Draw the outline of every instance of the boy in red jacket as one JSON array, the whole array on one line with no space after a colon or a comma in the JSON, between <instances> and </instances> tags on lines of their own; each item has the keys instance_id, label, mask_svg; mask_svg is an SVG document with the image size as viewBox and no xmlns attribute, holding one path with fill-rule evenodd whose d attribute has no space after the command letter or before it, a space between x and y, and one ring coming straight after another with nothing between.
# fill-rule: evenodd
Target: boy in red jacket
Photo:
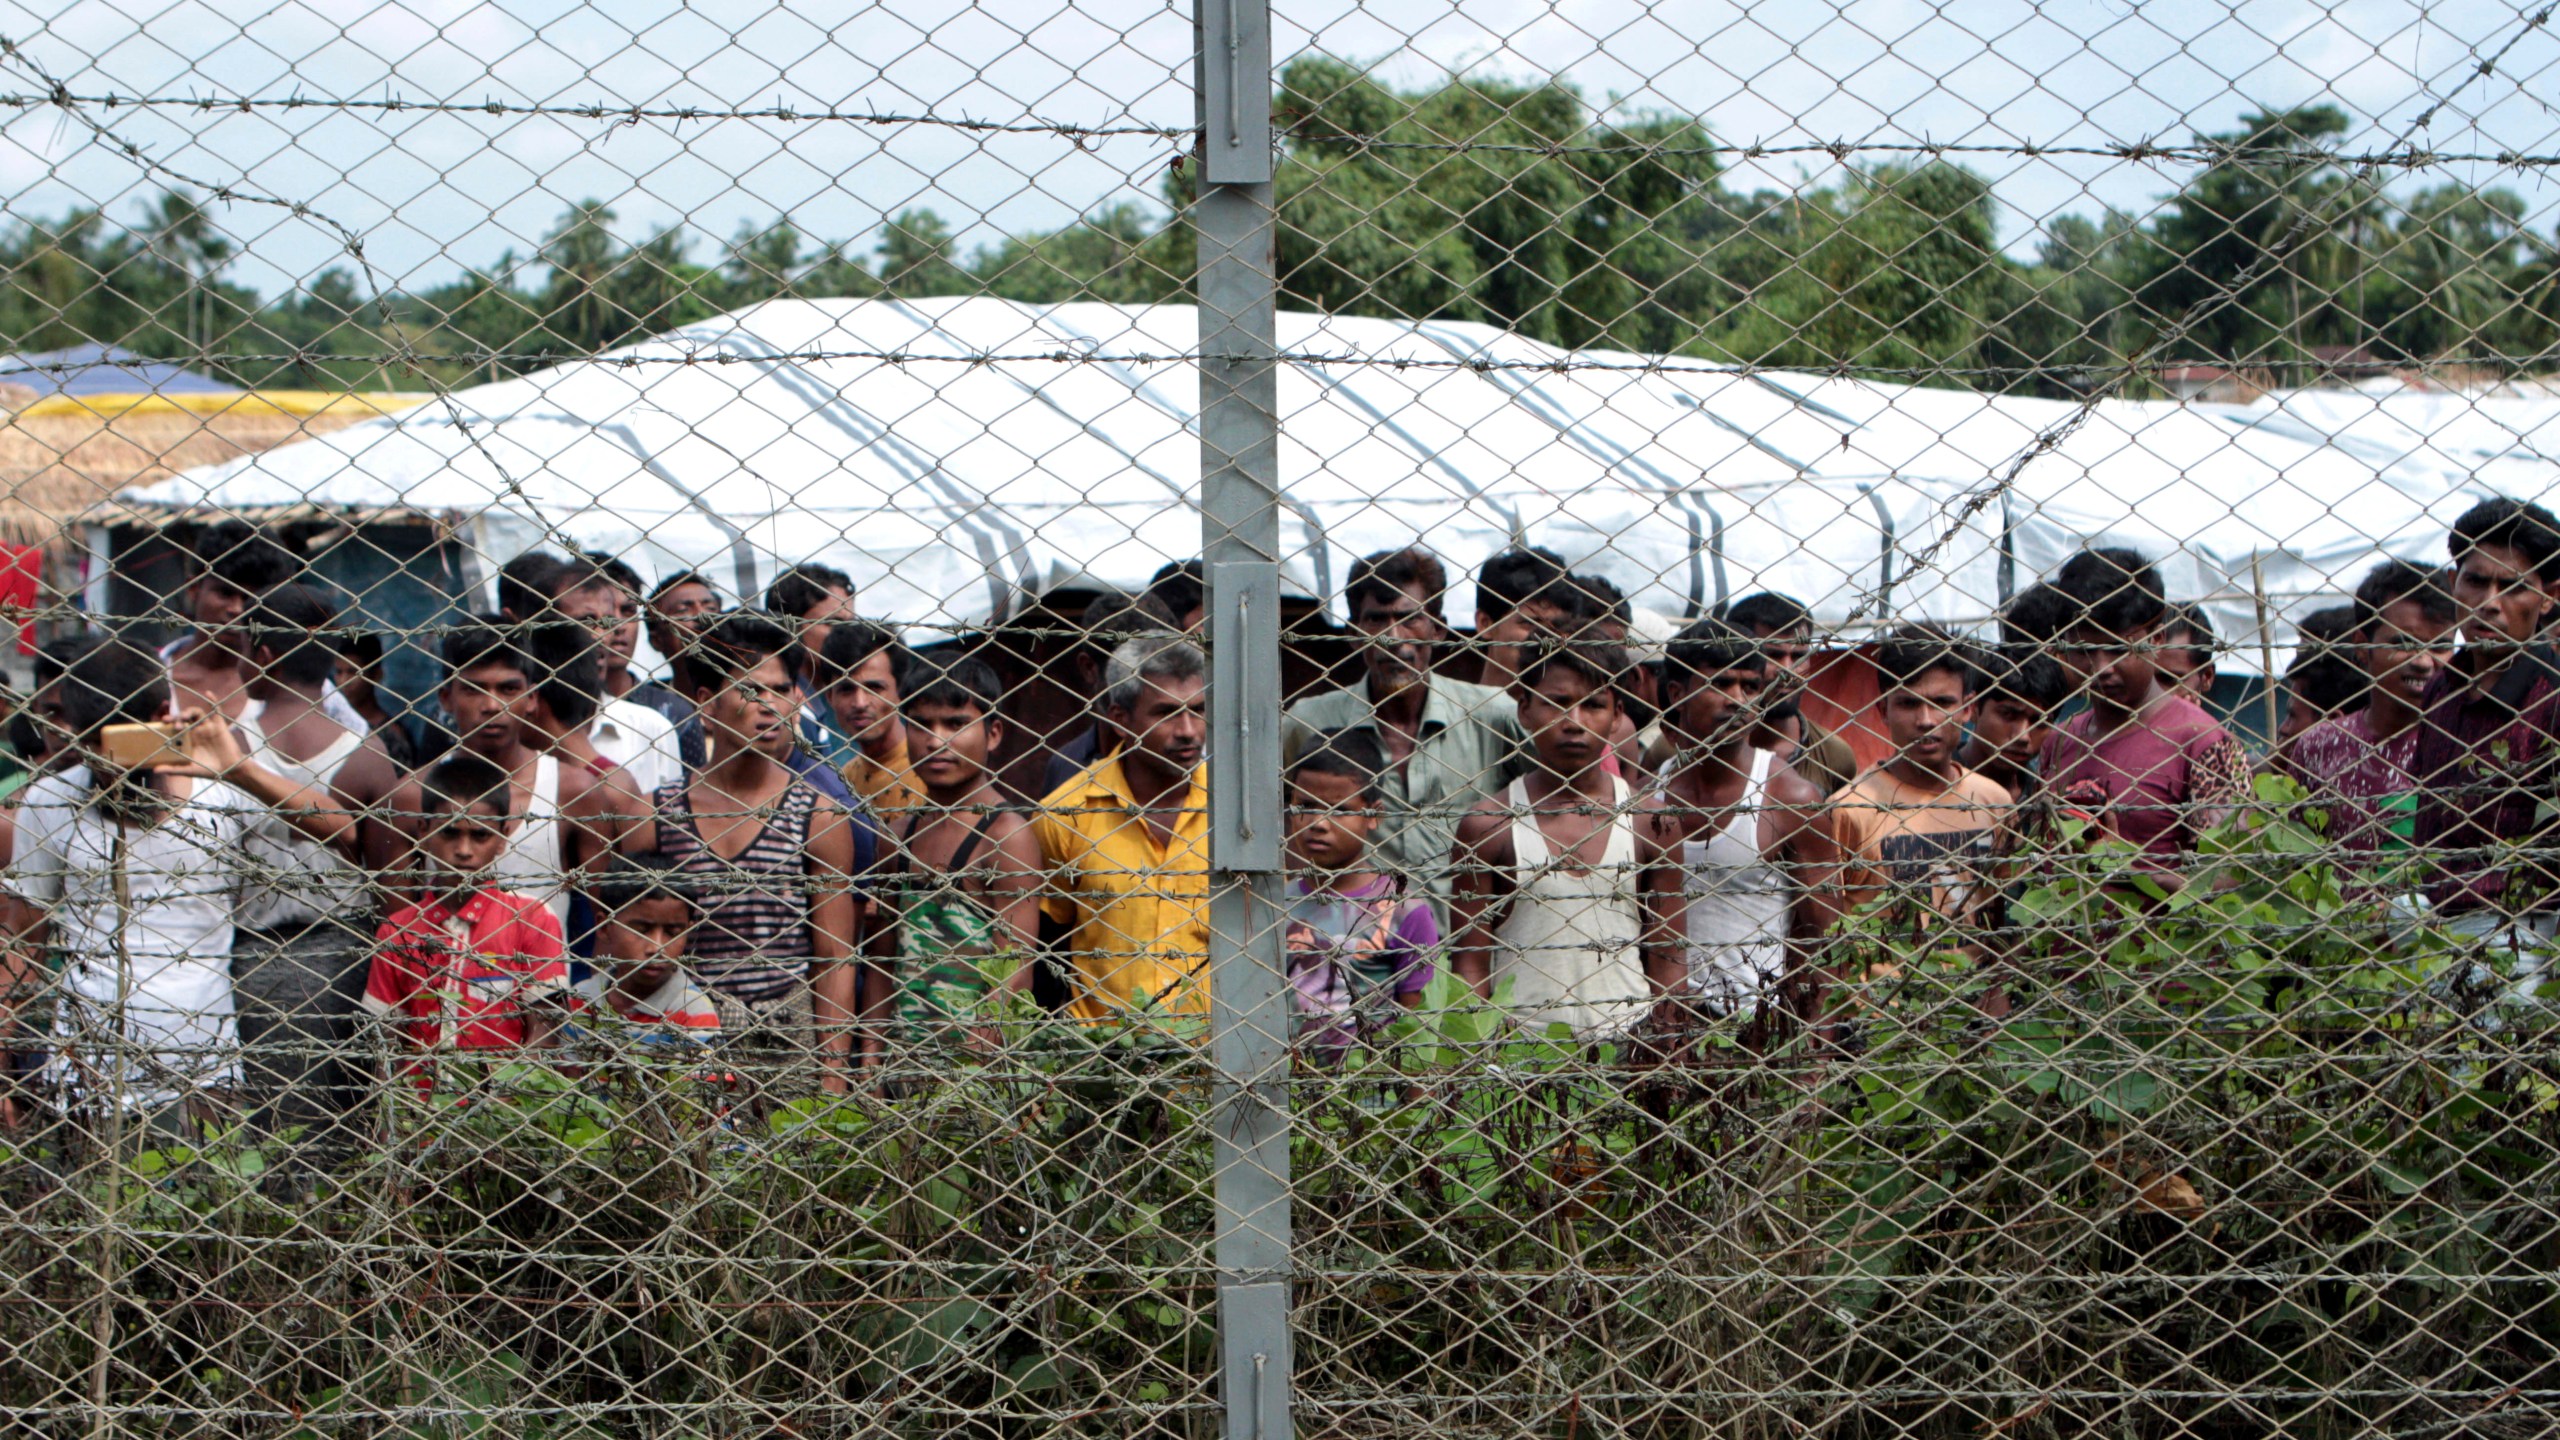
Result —
<instances>
[{"instance_id":1,"label":"boy in red jacket","mask_svg":"<svg viewBox=\"0 0 2560 1440\"><path fill-rule=\"evenodd\" d=\"M488 873L503 852L513 825L510 778L503 768L476 754L459 751L422 774L419 789L424 832L419 839L418 900L398 908L379 926L364 1005L370 1012L395 1022L411 1048L423 1053L524 1050L547 1044L569 986L561 926L542 900L498 890Z\"/></svg>"}]
</instances>

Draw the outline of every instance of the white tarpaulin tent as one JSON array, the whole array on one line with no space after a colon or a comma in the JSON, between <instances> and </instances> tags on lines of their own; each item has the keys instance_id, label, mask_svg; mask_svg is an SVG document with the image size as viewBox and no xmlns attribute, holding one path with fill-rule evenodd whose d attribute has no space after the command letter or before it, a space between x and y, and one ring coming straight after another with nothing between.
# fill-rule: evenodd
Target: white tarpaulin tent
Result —
<instances>
[{"instance_id":1,"label":"white tarpaulin tent","mask_svg":"<svg viewBox=\"0 0 2560 1440\"><path fill-rule=\"evenodd\" d=\"M1981 625L2002 600L2088 542L2131 544L2163 559L2173 595L2209 598L2225 638L2254 635L2253 566L2280 610L2326 603L2383 553L2439 559L2450 519L2490 490L2539 496L2560 480L2560 402L2318 392L2245 407L2110 401L2033 457L2005 489L1994 483L2074 413L2072 404L1550 348L1484 325L1282 314L1282 454L1288 575L1304 594L1332 599L1352 556L1420 539L1462 570L1518 540L1547 545L1675 617L1766 586L1806 597L1827 622L1879 614ZM853 574L864 612L928 630L979 624L1050 588L1141 584L1162 562L1198 553L1193 309L943 300L773 301L588 360L460 391L411 411L127 491L125 502L152 511L423 513L455 517L489 566L533 544L621 553L646 575L699 567L752 595L780 564L817 559ZM2255 648L2243 646L2228 669L2255 669ZM1449 611L1472 613L1463 580Z\"/></svg>"}]
</instances>

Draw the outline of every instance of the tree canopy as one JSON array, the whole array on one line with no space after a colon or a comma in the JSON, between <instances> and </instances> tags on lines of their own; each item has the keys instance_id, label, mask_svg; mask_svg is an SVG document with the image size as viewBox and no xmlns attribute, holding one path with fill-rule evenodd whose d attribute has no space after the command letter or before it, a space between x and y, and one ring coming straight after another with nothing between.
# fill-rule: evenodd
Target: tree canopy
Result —
<instances>
[{"instance_id":1,"label":"tree canopy","mask_svg":"<svg viewBox=\"0 0 2560 1440\"><path fill-rule=\"evenodd\" d=\"M2236 131L2201 137L2216 153L2146 218L2113 212L2046 219L2031 259L2002 252L1994 186L1976 171L1943 160L1848 166L1826 183L1744 193L1731 189L1710 132L1696 118L1601 111L1564 81L1464 79L1408 92L1338 60L1300 59L1282 73L1274 112L1287 137L1276 181L1283 304L1338 314L1487 321L1560 346L1613 348L2041 393L2072 394L2131 363L2214 362L2302 379L2343 354L2368 363L2462 363L2504 372L2548 365L2560 338L2560 245L2531 229L2515 192L2450 184L2386 186L2342 168L2333 150L2350 121L2329 104L2248 114ZM345 266L269 300L235 281L219 209L172 191L121 225L94 209L16 224L0 237L0 338L29 350L103 339L161 358L195 358L245 384L418 384L417 365L448 382L519 372L774 297L989 294L1021 301L1181 302L1189 299L1191 170L1176 165L1151 204L1118 198L1055 230L1011 236L962 255L951 223L921 206L885 216L871 243L814 240L785 216L744 225L706 262L681 228L627 236L606 201L573 204L532 250L424 289L367 296Z\"/></svg>"}]
</instances>

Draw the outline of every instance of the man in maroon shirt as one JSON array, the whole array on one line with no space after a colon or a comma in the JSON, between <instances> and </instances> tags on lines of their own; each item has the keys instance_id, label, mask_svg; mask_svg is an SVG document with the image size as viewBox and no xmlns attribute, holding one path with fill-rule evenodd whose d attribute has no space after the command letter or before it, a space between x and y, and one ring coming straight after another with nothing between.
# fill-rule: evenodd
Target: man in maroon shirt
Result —
<instances>
[{"instance_id":1,"label":"man in maroon shirt","mask_svg":"<svg viewBox=\"0 0 2560 1440\"><path fill-rule=\"evenodd\" d=\"M2085 550L2065 564L2055 581L2074 606L2055 656L2085 695L2088 708L2054 728L2040 757L2046 790L2068 803L2097 810L2115 836L2143 848L2163 885L2173 889L2184 881L2177 867L2196 850L2197 840L2247 794L2249 766L2242 748L2198 704L2163 685L2153 655L2169 611L2158 569L2127 548Z\"/></svg>"},{"instance_id":2,"label":"man in maroon shirt","mask_svg":"<svg viewBox=\"0 0 2560 1440\"><path fill-rule=\"evenodd\" d=\"M2553 827L2543 814L2553 795L2553 766L2560 744L2560 661L2541 634L2560 588L2560 520L2542 506L2501 497L2482 502L2456 521L2450 542L2454 595L2462 614L2463 647L2426 692L2411 771L2421 790L2414 839L2434 864L2427 895L2439 915L2465 934L2510 935L2519 947L2536 948L2551 937L2559 867L2542 854Z\"/></svg>"}]
</instances>

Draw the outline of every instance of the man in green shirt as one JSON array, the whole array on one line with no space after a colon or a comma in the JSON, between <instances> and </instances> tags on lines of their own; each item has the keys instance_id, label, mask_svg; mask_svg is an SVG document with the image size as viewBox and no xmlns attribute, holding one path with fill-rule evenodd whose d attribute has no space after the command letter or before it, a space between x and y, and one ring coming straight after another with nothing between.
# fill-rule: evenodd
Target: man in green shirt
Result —
<instances>
[{"instance_id":1,"label":"man in green shirt","mask_svg":"<svg viewBox=\"0 0 2560 1440\"><path fill-rule=\"evenodd\" d=\"M1414 547L1365 556L1352 569L1344 596L1362 643L1363 682L1306 698L1288 709L1283 734L1284 763L1291 762L1315 735L1338 730L1367 731L1376 738L1388 760L1388 772L1380 776L1381 824L1372 851L1428 897L1445 927L1456 829L1473 806L1499 792L1523 761L1525 742L1512 698L1501 691L1432 674L1433 655L1448 637L1441 615L1447 575L1440 561L1425 548Z\"/></svg>"}]
</instances>

